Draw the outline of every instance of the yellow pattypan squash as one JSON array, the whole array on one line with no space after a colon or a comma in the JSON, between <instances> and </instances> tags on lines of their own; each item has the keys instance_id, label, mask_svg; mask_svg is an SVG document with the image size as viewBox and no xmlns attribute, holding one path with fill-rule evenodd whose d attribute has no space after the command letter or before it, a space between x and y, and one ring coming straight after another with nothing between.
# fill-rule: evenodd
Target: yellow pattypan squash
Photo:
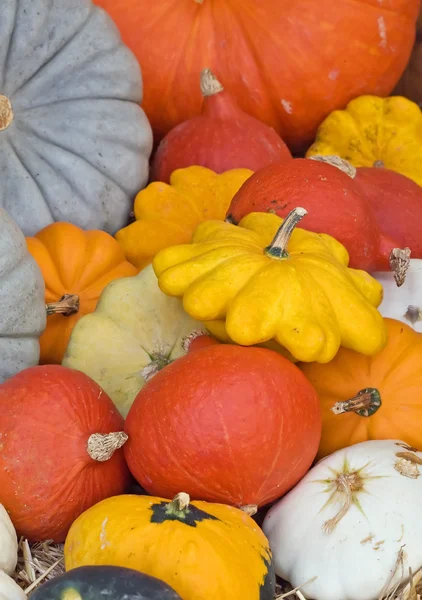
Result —
<instances>
[{"instance_id":1,"label":"yellow pattypan squash","mask_svg":"<svg viewBox=\"0 0 422 600\"><path fill-rule=\"evenodd\" d=\"M140 269L149 264L157 252L171 245L189 243L196 227L200 222L210 219L225 219L226 213L233 197L247 179L254 173L250 170L241 168L230 170L220 174L202 166L193 166L174 171L171 176L169 185L162 182L154 182L138 193L134 203L135 222L117 232L115 237L122 247L127 260Z\"/></svg>"},{"instance_id":2,"label":"yellow pattypan squash","mask_svg":"<svg viewBox=\"0 0 422 600\"><path fill-rule=\"evenodd\" d=\"M307 157L318 155L336 155L346 160L356 167L382 166L401 173L422 186L422 113L417 104L401 96L394 96L386 98L368 95L359 97L349 102L345 110L335 110L322 123L317 132L316 139L306 154Z\"/></svg>"},{"instance_id":3,"label":"yellow pattypan squash","mask_svg":"<svg viewBox=\"0 0 422 600\"><path fill-rule=\"evenodd\" d=\"M306 213L306 209L296 208L284 220L270 213L252 213L243 218L238 226L218 221L209 221L198 225L191 244L172 247L162 251L154 258L153 265L161 290L171 296L183 297L184 310L196 320L204 321L212 334L221 339L222 323L231 340L238 344L249 346L273 339L288 350L296 359L306 362L329 362L337 354L340 344L368 356L376 353L386 344L386 327L376 307L381 303L383 293L382 286L366 272L347 268L349 257L346 249L331 236L295 229L295 225Z\"/></svg>"}]
</instances>

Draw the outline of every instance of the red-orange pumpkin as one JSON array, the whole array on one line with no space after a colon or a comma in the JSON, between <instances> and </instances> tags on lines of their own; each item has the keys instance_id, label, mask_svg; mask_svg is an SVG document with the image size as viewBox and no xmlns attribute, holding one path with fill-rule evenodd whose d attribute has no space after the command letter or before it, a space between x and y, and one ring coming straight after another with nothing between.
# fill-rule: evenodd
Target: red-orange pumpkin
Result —
<instances>
[{"instance_id":1,"label":"red-orange pumpkin","mask_svg":"<svg viewBox=\"0 0 422 600\"><path fill-rule=\"evenodd\" d=\"M52 539L57 542L63 542L72 523L80 514L100 500L125 492L131 480L121 448L127 437L123 432L123 420L110 399L97 384L84 374L58 365L30 367L0 385L0 500L9 513L18 533L32 541Z\"/></svg>"},{"instance_id":2,"label":"red-orange pumpkin","mask_svg":"<svg viewBox=\"0 0 422 600\"><path fill-rule=\"evenodd\" d=\"M125 430L129 438L124 450L130 470L142 487L150 493L164 497L173 497L177 489L184 489L192 498L236 505L264 505L281 496L301 479L312 463L318 448L321 430L321 419L319 401L314 389L295 365L275 352L262 348L215 344L211 342L170 364L151 379L138 395L127 416Z\"/></svg>"},{"instance_id":3,"label":"red-orange pumpkin","mask_svg":"<svg viewBox=\"0 0 422 600\"><path fill-rule=\"evenodd\" d=\"M407 63L415 37L415 26L420 0L353 0L319 0L171 0L94 0L111 14L120 29L124 40L135 53L142 67L145 93L143 104L158 139L179 123L201 112L202 99L198 86L199 74L204 67L211 68L244 110L275 128L291 147L312 141L318 124L334 109L344 107L350 99L363 94L387 95L397 82Z\"/></svg>"}]
</instances>

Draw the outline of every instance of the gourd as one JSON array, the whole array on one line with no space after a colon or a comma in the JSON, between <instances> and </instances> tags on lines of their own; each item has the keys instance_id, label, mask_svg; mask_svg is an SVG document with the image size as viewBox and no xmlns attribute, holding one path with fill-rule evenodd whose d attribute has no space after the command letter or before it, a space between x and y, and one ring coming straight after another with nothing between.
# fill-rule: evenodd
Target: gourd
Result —
<instances>
[{"instance_id":1,"label":"gourd","mask_svg":"<svg viewBox=\"0 0 422 600\"><path fill-rule=\"evenodd\" d=\"M408 580L410 568L413 574L422 566L422 523L419 517L422 500L422 479L421 474L422 452L401 441L384 440L363 442L337 451L316 464L293 490L271 508L264 520L263 529L269 539L273 553L276 573L294 586L300 585L304 596L318 600L338 600L345 597L351 600L370 600L393 597L397 585ZM357 569L353 565L365 567Z\"/></svg>"},{"instance_id":2,"label":"gourd","mask_svg":"<svg viewBox=\"0 0 422 600\"><path fill-rule=\"evenodd\" d=\"M422 114L418 105L404 97L394 96L387 98L369 95L363 95L350 101L345 110L336 110L327 116L318 129L315 141L307 151L307 156L320 155L336 155L348 161L356 167L372 167L382 164L385 168L396 171L422 185L422 169L420 165L422 158Z\"/></svg>"},{"instance_id":3,"label":"gourd","mask_svg":"<svg viewBox=\"0 0 422 600\"><path fill-rule=\"evenodd\" d=\"M136 275L137 269L127 261L119 244L108 234L102 231L85 231L69 223L53 223L44 228L33 237L27 238L28 249L41 269L45 283L45 301L47 305L47 327L40 339L41 354L39 362L49 364L61 362L73 328L80 318L94 310L102 290L110 281L122 277Z\"/></svg>"},{"instance_id":4,"label":"gourd","mask_svg":"<svg viewBox=\"0 0 422 600\"><path fill-rule=\"evenodd\" d=\"M330 157L329 161L324 157L312 157L320 160L297 159L272 165L255 174L245 183L234 197L230 206L227 221L238 224L243 217L253 211L272 212L283 218L296 206L299 198L301 204L309 213L303 224L304 229L319 233L326 233L334 237L345 246L349 254L351 267L366 270L388 270L391 251L396 247L401 247L401 241L388 233L381 229L364 193L358 186L354 178L356 170L353 166L335 157Z\"/></svg>"},{"instance_id":5,"label":"gourd","mask_svg":"<svg viewBox=\"0 0 422 600\"><path fill-rule=\"evenodd\" d=\"M322 412L322 436L318 454L319 458L351 444L373 439L386 439L399 438L413 446L420 442L420 429L414 425L422 419L421 399L422 395L422 335L400 321L386 318L385 322L388 335L388 342L384 349L371 358L345 348L341 348L335 358L328 364L304 364L300 365L302 371L316 390L320 399Z\"/></svg>"},{"instance_id":6,"label":"gourd","mask_svg":"<svg viewBox=\"0 0 422 600\"><path fill-rule=\"evenodd\" d=\"M210 218L224 220L229 205L234 195L245 181L252 175L252 171L245 169L232 169L220 174L201 166L193 166L182 169L178 169L171 174L169 184L158 182L151 183L136 196L134 207L135 221L117 232L115 236L125 253L127 260L140 269L150 263L157 252L166 247L176 244L189 243L196 227L199 223Z\"/></svg>"},{"instance_id":7,"label":"gourd","mask_svg":"<svg viewBox=\"0 0 422 600\"><path fill-rule=\"evenodd\" d=\"M71 524L87 508L106 497L125 492L130 480L121 448L127 438L123 431L123 421L110 399L99 386L82 373L56 365L30 367L0 385L0 438L3 442L0 457L0 484L2 503L10 515L19 536L24 536L31 541L63 541Z\"/></svg>"},{"instance_id":8,"label":"gourd","mask_svg":"<svg viewBox=\"0 0 422 600\"><path fill-rule=\"evenodd\" d=\"M113 17L121 32L124 40L135 53L142 67L145 84L144 106L153 126L155 136L158 140L174 126L201 112L202 98L198 88L198 77L204 66L216 70L226 89L246 112L275 128L290 147L296 148L310 143L319 124L331 110L345 106L350 99L362 94L388 95L399 79L409 58L415 38L415 25L419 9L419 0L390 0L388 4L365 0L358 0L352 4L347 0L337 0L334 12L329 5L317 5L314 0L295 2L291 0L244 0L240 3L221 0L161 0L154 4L137 0L95 0Z\"/></svg>"},{"instance_id":9,"label":"gourd","mask_svg":"<svg viewBox=\"0 0 422 600\"><path fill-rule=\"evenodd\" d=\"M292 159L290 151L274 129L242 111L214 74L208 68L201 71L200 84L201 93L204 99L201 114L179 124L164 137L155 153L152 165L152 179L168 183L172 172L177 169L194 165L201 165L220 173L230 169L242 167L256 171L279 160Z\"/></svg>"},{"instance_id":10,"label":"gourd","mask_svg":"<svg viewBox=\"0 0 422 600\"><path fill-rule=\"evenodd\" d=\"M0 572L2 571L9 575L13 573L16 567L18 550L18 543L15 528L7 512L2 504L0 504Z\"/></svg>"},{"instance_id":11,"label":"gourd","mask_svg":"<svg viewBox=\"0 0 422 600\"><path fill-rule=\"evenodd\" d=\"M106 13L87 0L51 0L3 0L0 51L0 166L3 181L0 190L0 206L4 207L26 235L33 235L53 221L68 221L87 229L103 229L113 234L126 223L134 195L148 180L148 162L152 146L151 128L139 104L142 99L142 79L139 66L134 56L121 41L118 31Z\"/></svg>"},{"instance_id":12,"label":"gourd","mask_svg":"<svg viewBox=\"0 0 422 600\"><path fill-rule=\"evenodd\" d=\"M418 332L422 333L422 259L411 259L408 268L405 273L405 280L401 287L396 287L392 273L373 273L373 276L382 284L384 291L383 301L379 307L380 313L385 317L390 317L401 321L412 327Z\"/></svg>"},{"instance_id":13,"label":"gourd","mask_svg":"<svg viewBox=\"0 0 422 600\"><path fill-rule=\"evenodd\" d=\"M95 311L81 318L73 329L62 365L84 372L100 385L113 401L122 415L126 416L133 401L139 391L150 377L172 361L185 354L182 342L185 336L202 327L201 323L195 321L184 312L181 302L162 293L158 286L157 279L151 266L148 266L136 276L114 280L103 291Z\"/></svg>"},{"instance_id":14,"label":"gourd","mask_svg":"<svg viewBox=\"0 0 422 600\"><path fill-rule=\"evenodd\" d=\"M21 589L17 583L8 575L4 572L0 570L0 600L27 600L27 597L23 589Z\"/></svg>"},{"instance_id":15,"label":"gourd","mask_svg":"<svg viewBox=\"0 0 422 600\"><path fill-rule=\"evenodd\" d=\"M67 598L77 600L97 600L101 597L110 597L114 600L159 600L181 600L180 596L165 583L157 579L134 570L123 567L113 566L86 566L73 569L41 585L31 596L31 600L63 600Z\"/></svg>"},{"instance_id":16,"label":"gourd","mask_svg":"<svg viewBox=\"0 0 422 600\"><path fill-rule=\"evenodd\" d=\"M163 580L169 585L185 600L232 600L236 598L247 600L273 600L275 589L275 579L268 542L256 523L244 512L229 506L196 501L191 503L188 494L180 493L171 501L156 497L127 495L108 499L94 506L79 517L71 527L65 543L65 564L67 572L84 565L112 565L133 568Z\"/></svg>"},{"instance_id":17,"label":"gourd","mask_svg":"<svg viewBox=\"0 0 422 600\"><path fill-rule=\"evenodd\" d=\"M0 383L21 370L37 364L39 359L39 338L45 328L46 320L44 297L44 285L41 273L37 265L28 252L22 232L6 212L0 208L0 342Z\"/></svg>"},{"instance_id":18,"label":"gourd","mask_svg":"<svg viewBox=\"0 0 422 600\"><path fill-rule=\"evenodd\" d=\"M239 506L252 505L263 506L284 494L305 474L315 457L320 439L320 412L319 401L314 389L295 365L274 351L254 347L248 348L231 345L212 344L199 349L189 349L188 355L180 358L155 375L138 394L126 418L125 431L129 438L125 448L125 456L130 470L141 486L150 494L171 497L180 489L184 489L194 498Z\"/></svg>"},{"instance_id":19,"label":"gourd","mask_svg":"<svg viewBox=\"0 0 422 600\"><path fill-rule=\"evenodd\" d=\"M296 224L308 213L300 207L290 212L284 220L273 214L252 212L237 225L210 220L199 225L193 237L192 244L170 247L157 254L153 262L160 288L168 295L183 298L184 310L194 318L206 322L207 329L219 339L224 339L223 328L234 343L247 346L273 340L285 348L298 360L309 362L330 362L342 345L368 355L377 353L386 344L386 331L381 315L376 309L382 299L382 286L366 273L347 268L349 257L345 248L332 237L295 228Z\"/></svg>"}]
</instances>

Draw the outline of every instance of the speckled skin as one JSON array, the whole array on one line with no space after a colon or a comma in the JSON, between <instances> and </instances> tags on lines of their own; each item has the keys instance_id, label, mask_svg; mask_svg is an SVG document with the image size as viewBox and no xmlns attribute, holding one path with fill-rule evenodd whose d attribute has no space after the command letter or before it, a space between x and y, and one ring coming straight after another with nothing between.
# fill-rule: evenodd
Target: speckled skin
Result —
<instances>
[{"instance_id":1,"label":"speckled skin","mask_svg":"<svg viewBox=\"0 0 422 600\"><path fill-rule=\"evenodd\" d=\"M28 252L24 236L17 226L6 212L0 208L0 383L23 369L37 364L39 357L39 344L38 339L46 326L46 315L44 297L44 282L40 271L35 261Z\"/></svg>"},{"instance_id":2,"label":"speckled skin","mask_svg":"<svg viewBox=\"0 0 422 600\"><path fill-rule=\"evenodd\" d=\"M139 104L142 98L142 79L139 65L130 50L122 43L117 29L105 12L86 0L2 0L0 19L0 93L11 101L14 117L10 125L0 133L0 205L8 211L26 235L32 235L53 221L68 221L87 229L103 229L112 234L126 224L134 196L146 183L148 176L148 161L152 146L152 133L146 117Z\"/></svg>"}]
</instances>

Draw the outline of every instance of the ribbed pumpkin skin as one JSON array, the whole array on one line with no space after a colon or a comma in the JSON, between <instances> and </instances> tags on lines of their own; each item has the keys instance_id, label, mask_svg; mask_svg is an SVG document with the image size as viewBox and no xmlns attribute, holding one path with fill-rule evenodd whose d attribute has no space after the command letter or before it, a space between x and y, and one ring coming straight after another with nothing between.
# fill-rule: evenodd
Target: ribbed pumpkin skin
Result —
<instances>
[{"instance_id":1,"label":"ribbed pumpkin skin","mask_svg":"<svg viewBox=\"0 0 422 600\"><path fill-rule=\"evenodd\" d=\"M152 3L148 0L94 0L106 9L118 25L124 40L135 53L142 67L145 89L143 105L158 139L177 124L200 113L202 101L198 83L200 71L205 67L211 68L244 110L274 127L292 148L311 141L318 125L331 110L342 107L352 98L365 93L387 95L398 81L410 55L414 39L419 0L391 0L382 4L377 0L338 0L334 5L332 0L264 0L205 0L201 3L194 0L158 0Z\"/></svg>"},{"instance_id":2,"label":"ribbed pumpkin skin","mask_svg":"<svg viewBox=\"0 0 422 600\"><path fill-rule=\"evenodd\" d=\"M45 282L45 303L53 303L58 301L66 294L76 294L79 298L79 311L69 316L54 314L48 316L46 329L40 339L40 364L61 363L72 330L81 317L94 311L101 293L108 283L115 279L136 275L137 269L125 259L124 252L116 240L106 232L97 230L85 231L70 223L53 223L43 229L33 237L27 238L27 247L40 268Z\"/></svg>"},{"instance_id":3,"label":"ribbed pumpkin skin","mask_svg":"<svg viewBox=\"0 0 422 600\"><path fill-rule=\"evenodd\" d=\"M228 345L216 345L193 352L169 365L150 380L137 396L126 419L125 430L129 437L125 450L128 466L137 480L149 493L171 498L182 488L193 498L242 506L250 504L264 505L284 494L305 474L314 459L320 439L320 416L319 401L315 392L295 366L275 352L266 349Z\"/></svg>"},{"instance_id":4,"label":"ribbed pumpkin skin","mask_svg":"<svg viewBox=\"0 0 422 600\"><path fill-rule=\"evenodd\" d=\"M97 384L84 374L56 365L31 367L0 385L0 438L1 442L0 463L0 495L2 503L9 513L18 533L34 541L52 539L58 542L63 541L71 524L86 509L102 499L125 491L130 480L122 451L118 449L111 458L104 462L95 462L87 453L87 443L90 435L96 433L109 433L122 431L123 421L110 399Z\"/></svg>"}]
</instances>

